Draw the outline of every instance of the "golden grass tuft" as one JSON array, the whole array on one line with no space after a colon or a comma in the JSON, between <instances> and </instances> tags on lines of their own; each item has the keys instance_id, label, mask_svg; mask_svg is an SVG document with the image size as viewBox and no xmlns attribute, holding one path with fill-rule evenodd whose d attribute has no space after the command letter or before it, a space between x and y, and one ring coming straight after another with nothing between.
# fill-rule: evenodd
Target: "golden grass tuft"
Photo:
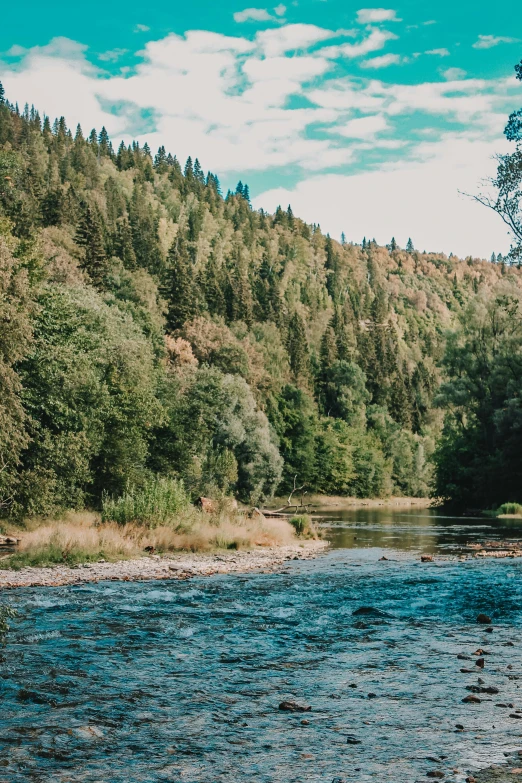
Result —
<instances>
[{"instance_id":1,"label":"golden grass tuft","mask_svg":"<svg viewBox=\"0 0 522 783\"><path fill-rule=\"evenodd\" d=\"M156 552L163 553L180 551L205 552L222 549L243 549L287 545L295 541L295 529L284 519L251 519L236 511L226 509L210 515L190 507L175 523L151 528L134 524L101 523L99 515L87 512L67 514L63 519L48 521L29 520L22 531L13 531L21 540L16 552L0 562L0 567L19 568L26 566L43 566L61 563L71 565L103 559L112 561L142 556L146 547L153 547Z\"/></svg>"}]
</instances>

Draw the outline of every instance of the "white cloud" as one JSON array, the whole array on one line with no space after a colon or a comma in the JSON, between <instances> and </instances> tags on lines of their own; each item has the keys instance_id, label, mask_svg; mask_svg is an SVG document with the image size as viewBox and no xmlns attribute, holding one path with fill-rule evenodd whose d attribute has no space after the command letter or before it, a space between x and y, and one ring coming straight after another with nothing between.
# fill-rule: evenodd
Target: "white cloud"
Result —
<instances>
[{"instance_id":1,"label":"white cloud","mask_svg":"<svg viewBox=\"0 0 522 783\"><path fill-rule=\"evenodd\" d=\"M426 144L417 151L418 161L404 161L392 167L348 176L332 174L314 176L304 180L292 189L276 189L263 193L254 199L254 206L274 211L278 204L291 204L294 212L310 222L319 222L323 230L339 237L343 230L349 240L360 242L363 236L375 236L380 245L389 242L393 235L403 247L411 235L417 248L453 252L464 257L469 254L488 258L492 252L505 251L509 245L504 227L499 218L467 197L460 195L458 191L477 192L480 180L494 171L493 153L498 151L498 145L478 140L470 143L467 138L447 137L439 143Z\"/></svg>"},{"instance_id":2,"label":"white cloud","mask_svg":"<svg viewBox=\"0 0 522 783\"><path fill-rule=\"evenodd\" d=\"M309 24L290 24L279 28L266 30L259 32L256 36L256 41L265 55L270 57L282 55L287 52L302 50L327 39L338 35L340 33Z\"/></svg>"},{"instance_id":3,"label":"white cloud","mask_svg":"<svg viewBox=\"0 0 522 783\"><path fill-rule=\"evenodd\" d=\"M274 8L274 13L278 16L283 17L286 12L286 8L287 7L282 4L280 4Z\"/></svg>"},{"instance_id":4,"label":"white cloud","mask_svg":"<svg viewBox=\"0 0 522 783\"><path fill-rule=\"evenodd\" d=\"M250 21L256 21L260 22L267 21L274 21L275 17L270 14L267 9L253 8L247 8L242 11L233 13L234 22L238 23L242 23Z\"/></svg>"},{"instance_id":5,"label":"white cloud","mask_svg":"<svg viewBox=\"0 0 522 783\"><path fill-rule=\"evenodd\" d=\"M129 51L125 49L118 48L113 50L107 51L98 55L98 59L102 61L114 62Z\"/></svg>"},{"instance_id":6,"label":"white cloud","mask_svg":"<svg viewBox=\"0 0 522 783\"><path fill-rule=\"evenodd\" d=\"M373 28L370 32L367 38L358 43L352 44L346 43L321 49L321 55L331 58L346 58L350 59L363 56L372 52L382 49L388 41L397 39L397 36L389 31Z\"/></svg>"},{"instance_id":7,"label":"white cloud","mask_svg":"<svg viewBox=\"0 0 522 783\"><path fill-rule=\"evenodd\" d=\"M477 49L488 49L496 46L502 43L514 43L520 40L515 38L502 36L484 35L479 35L478 39L472 46Z\"/></svg>"},{"instance_id":8,"label":"white cloud","mask_svg":"<svg viewBox=\"0 0 522 783\"><path fill-rule=\"evenodd\" d=\"M374 137L376 133L388 129L389 125L387 119L382 115L371 115L354 119L349 121L343 126L336 129L336 132L347 138L361 139L365 139Z\"/></svg>"},{"instance_id":9,"label":"white cloud","mask_svg":"<svg viewBox=\"0 0 522 783\"><path fill-rule=\"evenodd\" d=\"M154 149L163 144L183 161L190 153L220 175L248 177L249 172L289 168L306 178L295 190L298 208L307 219L328 225L330 218L310 184L331 181L344 199L344 188L360 184L365 195L368 182L381 186L393 202L393 189L402 194L402 177L415 188L433 211L430 176L434 178L436 192L443 198L443 178L437 174L437 164L446 172L455 167L446 186L470 190L472 169L480 180L488 172L478 151L502 151L499 145L508 108L520 84L512 77L498 80L470 79L456 69L448 69L438 81L416 84L404 84L376 79L376 73L360 71L350 60L381 49L395 35L374 26L359 33L361 39L347 42L351 31L333 31L313 25L286 25L257 33L253 40L242 36L227 36L202 30L146 42L133 69L112 75L88 62L85 46L66 39L54 39L48 46L11 50L17 64L2 67L2 80L10 100L33 103L53 118L65 112L71 128L80 121L85 131L106 126L116 146L122 138L128 143L134 138ZM370 212L375 228L367 228L362 213L353 212L358 231L349 234L357 239L365 233L389 241L387 216ZM328 179L325 170L347 166L369 167L369 161L380 160L380 170ZM415 240L437 248L431 238L454 236L441 224L437 236L427 230ZM476 165L466 159L466 143L477 152ZM475 241L467 221L462 241ZM416 114L415 128L408 133L407 116ZM381 54L381 67L397 55ZM332 209L331 230L336 230L336 209ZM347 211L339 225L348 232ZM450 126L456 130L451 139L443 134ZM281 200L294 204L293 191ZM377 198L382 214L389 208ZM399 222L396 202L391 212ZM455 217L457 221L460 206L454 202ZM460 252L452 239L450 250ZM414 142L423 136L431 142ZM342 57L341 68L333 58Z\"/></svg>"},{"instance_id":10,"label":"white cloud","mask_svg":"<svg viewBox=\"0 0 522 783\"><path fill-rule=\"evenodd\" d=\"M366 69L378 69L387 67L396 64L400 64L405 61L400 55L394 54L388 54L376 57L369 60L366 60L360 63L360 67Z\"/></svg>"},{"instance_id":11,"label":"white cloud","mask_svg":"<svg viewBox=\"0 0 522 783\"><path fill-rule=\"evenodd\" d=\"M357 22L361 24L369 24L378 23L386 21L397 22L401 20L396 17L396 11L392 9L376 8L366 8L358 10L357 15Z\"/></svg>"},{"instance_id":12,"label":"white cloud","mask_svg":"<svg viewBox=\"0 0 522 783\"><path fill-rule=\"evenodd\" d=\"M437 49L432 49L425 52L426 55L433 55L443 57L449 56L450 55L450 51L446 48L435 48Z\"/></svg>"},{"instance_id":13,"label":"white cloud","mask_svg":"<svg viewBox=\"0 0 522 783\"><path fill-rule=\"evenodd\" d=\"M146 25L142 24L136 24L135 29L134 27L134 32L148 32L150 29L150 27Z\"/></svg>"},{"instance_id":14,"label":"white cloud","mask_svg":"<svg viewBox=\"0 0 522 783\"><path fill-rule=\"evenodd\" d=\"M465 78L467 74L465 70L457 67L453 67L445 70L442 74L446 80L451 81L457 80Z\"/></svg>"}]
</instances>

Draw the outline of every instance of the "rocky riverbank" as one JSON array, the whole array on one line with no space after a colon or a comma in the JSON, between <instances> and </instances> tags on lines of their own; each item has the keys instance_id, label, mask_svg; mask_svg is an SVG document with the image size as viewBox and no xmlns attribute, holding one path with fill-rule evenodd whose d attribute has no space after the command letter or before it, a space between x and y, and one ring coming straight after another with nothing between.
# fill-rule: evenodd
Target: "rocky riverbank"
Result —
<instances>
[{"instance_id":1,"label":"rocky riverbank","mask_svg":"<svg viewBox=\"0 0 522 783\"><path fill-rule=\"evenodd\" d=\"M108 580L125 581L159 580L164 579L188 579L193 577L266 570L271 571L279 569L286 561L300 559L310 559L315 557L329 545L324 541L307 541L285 546L260 548L247 551L235 551L206 554L196 554L188 553L161 556L157 555L115 562L106 562L102 561L71 567L64 565L43 568L29 567L23 568L18 571L8 570L0 570L0 589L7 588L38 586L56 586Z\"/></svg>"},{"instance_id":2,"label":"rocky riverbank","mask_svg":"<svg viewBox=\"0 0 522 783\"><path fill-rule=\"evenodd\" d=\"M478 783L512 783L518 781L522 781L522 758L516 754L516 758L510 759L511 763L506 767L495 766L483 770L468 780Z\"/></svg>"}]
</instances>

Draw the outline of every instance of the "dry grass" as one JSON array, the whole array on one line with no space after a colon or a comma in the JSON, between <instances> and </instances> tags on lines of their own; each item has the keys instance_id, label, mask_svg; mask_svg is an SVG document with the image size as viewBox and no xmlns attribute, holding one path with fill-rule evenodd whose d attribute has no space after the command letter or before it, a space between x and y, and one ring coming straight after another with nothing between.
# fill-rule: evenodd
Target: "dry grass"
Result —
<instances>
[{"instance_id":1,"label":"dry grass","mask_svg":"<svg viewBox=\"0 0 522 783\"><path fill-rule=\"evenodd\" d=\"M177 523L150 528L133 524L121 525L113 523L101 523L99 515L91 513L69 513L63 520L44 521L30 520L22 530L11 530L22 539L16 552L0 562L0 566L6 568L20 568L26 566L42 566L60 563L71 565L86 562L93 562L103 559L110 561L133 558L142 555L146 547L153 547L158 553L179 551L204 552L221 549L238 549L284 545L295 541L295 534L291 525L285 520L268 520L250 519L238 512L224 511L211 515L190 508Z\"/></svg>"}]
</instances>

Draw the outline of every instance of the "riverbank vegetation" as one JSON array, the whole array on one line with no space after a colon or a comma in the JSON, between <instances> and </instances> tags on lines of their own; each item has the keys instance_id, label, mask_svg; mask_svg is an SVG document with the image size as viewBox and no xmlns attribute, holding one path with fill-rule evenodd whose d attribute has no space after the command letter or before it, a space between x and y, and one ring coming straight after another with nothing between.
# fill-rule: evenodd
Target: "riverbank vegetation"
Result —
<instances>
[{"instance_id":1,"label":"riverbank vegetation","mask_svg":"<svg viewBox=\"0 0 522 783\"><path fill-rule=\"evenodd\" d=\"M29 566L74 565L84 563L104 561L108 562L140 557L145 553L161 555L176 551L203 552L218 550L235 550L289 545L298 538L313 538L309 528L297 530L286 519L262 519L257 516L252 518L225 505L210 515L191 507L165 521L150 526L136 522L102 522L99 514L91 512L68 512L60 519L36 520L25 522L22 528L14 526L10 531L13 535L21 535L20 542L14 553L6 553L0 560L0 568L18 569Z\"/></svg>"},{"instance_id":2,"label":"riverbank vegetation","mask_svg":"<svg viewBox=\"0 0 522 783\"><path fill-rule=\"evenodd\" d=\"M0 514L8 524L34 518L55 519L72 510L81 513L74 523L52 523L44 536L64 552L75 523L90 533L93 552L141 545L159 535L169 518L191 517L197 496L234 497L252 506L293 488L296 476L309 492L364 497L434 494L462 506L485 507L520 500L522 412L522 277L514 248L511 259L464 259L398 245L393 238L386 248L365 237L360 244L339 242L280 207L273 216L251 207L248 187L242 183L223 196L217 176L190 158L183 165L162 146L154 155L147 145L113 146L105 130L69 129L64 116L53 122L31 106L21 111L6 100L0 88ZM85 522L84 508L101 512L105 528ZM508 170L522 176L519 140ZM138 539L124 526L141 525ZM503 160L496 185L504 196L502 173Z\"/></svg>"}]
</instances>

